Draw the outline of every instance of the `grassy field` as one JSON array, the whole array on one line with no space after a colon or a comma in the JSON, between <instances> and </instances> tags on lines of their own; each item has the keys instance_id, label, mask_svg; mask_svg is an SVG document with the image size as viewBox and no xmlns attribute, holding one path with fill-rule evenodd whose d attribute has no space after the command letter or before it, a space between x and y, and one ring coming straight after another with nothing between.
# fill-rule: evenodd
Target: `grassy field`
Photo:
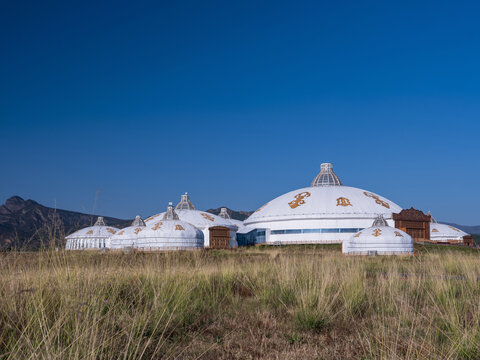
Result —
<instances>
[{"instance_id":1,"label":"grassy field","mask_svg":"<svg viewBox=\"0 0 480 360\"><path fill-rule=\"evenodd\" d=\"M48 251L35 253L0 253L0 359L303 359L396 359L480 359L480 252L471 249L432 245L418 247L413 257L346 257L341 255L339 246L306 246L250 248L233 251L205 251L141 254Z\"/></svg>"}]
</instances>

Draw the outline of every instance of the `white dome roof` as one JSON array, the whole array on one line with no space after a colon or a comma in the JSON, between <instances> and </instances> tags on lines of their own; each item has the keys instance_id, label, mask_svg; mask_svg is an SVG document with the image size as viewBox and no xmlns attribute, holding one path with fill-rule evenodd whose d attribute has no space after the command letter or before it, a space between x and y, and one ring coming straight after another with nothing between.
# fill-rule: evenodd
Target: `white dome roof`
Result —
<instances>
[{"instance_id":1,"label":"white dome roof","mask_svg":"<svg viewBox=\"0 0 480 360\"><path fill-rule=\"evenodd\" d=\"M463 240L463 236L468 236L469 234L459 229L452 226L446 224L442 224L438 223L431 213L429 212L426 214L431 216L430 231L430 240L434 241Z\"/></svg>"},{"instance_id":2,"label":"white dome roof","mask_svg":"<svg viewBox=\"0 0 480 360\"><path fill-rule=\"evenodd\" d=\"M135 245L136 248L143 249L153 249L168 250L194 248L203 248L204 244L204 237L202 232L192 225L184 221L178 220L164 220L162 219L151 224L138 233Z\"/></svg>"},{"instance_id":3,"label":"white dome roof","mask_svg":"<svg viewBox=\"0 0 480 360\"><path fill-rule=\"evenodd\" d=\"M146 228L145 222L144 222L139 215L137 215L131 226L124 228L120 230L115 234L111 236L110 241L110 247L119 249L127 247L131 247L134 246L135 240L139 232Z\"/></svg>"},{"instance_id":4,"label":"white dome roof","mask_svg":"<svg viewBox=\"0 0 480 360\"><path fill-rule=\"evenodd\" d=\"M137 238L135 242L135 247L144 250L172 250L181 249L202 248L204 245L204 236L201 230L187 222L181 221L170 203L167 210L160 220L156 216L142 231L137 234Z\"/></svg>"},{"instance_id":5,"label":"white dome roof","mask_svg":"<svg viewBox=\"0 0 480 360\"><path fill-rule=\"evenodd\" d=\"M181 201L176 207L175 211L179 219L189 223L200 229L205 229L209 228L213 226L223 226L230 227L234 226L231 220L225 219L216 215L203 211L196 210L192 203L190 202L188 194L186 194L181 196ZM150 225L155 222L156 222L164 216L165 212L151 216L145 220L146 225Z\"/></svg>"},{"instance_id":6,"label":"white dome roof","mask_svg":"<svg viewBox=\"0 0 480 360\"><path fill-rule=\"evenodd\" d=\"M450 239L453 240L461 240L464 236L468 236L469 234L459 229L449 225L431 222L430 225L430 237L433 241L437 240L438 241Z\"/></svg>"},{"instance_id":7,"label":"white dome roof","mask_svg":"<svg viewBox=\"0 0 480 360\"><path fill-rule=\"evenodd\" d=\"M216 215L207 212L196 210L175 210L180 220L187 222L193 225L198 228L202 229L209 228L213 226L223 226L230 227L233 225L229 220L221 218ZM163 217L166 213L160 213L149 218L145 220L146 224L149 225L156 222L156 220Z\"/></svg>"},{"instance_id":8,"label":"white dome roof","mask_svg":"<svg viewBox=\"0 0 480 360\"><path fill-rule=\"evenodd\" d=\"M385 255L392 254L413 254L413 240L411 236L401 230L388 226L385 220L381 216L376 219L372 227L367 228L359 232L352 236L342 244L342 252L349 254L367 254L370 252L374 252Z\"/></svg>"},{"instance_id":9,"label":"white dome roof","mask_svg":"<svg viewBox=\"0 0 480 360\"><path fill-rule=\"evenodd\" d=\"M92 226L85 228L79 230L73 233L66 237L66 242L65 249L68 250L96 249L109 247L109 241L110 237L116 233L120 229L110 226L106 226L104 222L103 217L98 217L96 223Z\"/></svg>"},{"instance_id":10,"label":"white dome roof","mask_svg":"<svg viewBox=\"0 0 480 360\"><path fill-rule=\"evenodd\" d=\"M261 207L247 219L244 221L245 225L250 225L261 222L300 219L357 218L375 218L379 213L387 218L391 218L392 213L397 213L401 211L401 207L389 200L381 196L371 192L357 188L346 186L316 186L314 187L306 187L292 191L280 196Z\"/></svg>"},{"instance_id":11,"label":"white dome roof","mask_svg":"<svg viewBox=\"0 0 480 360\"><path fill-rule=\"evenodd\" d=\"M86 238L84 239L93 238L109 238L119 230L118 228L110 226L106 226L104 222L103 217L98 217L96 223L92 226L81 229L67 236L66 239L73 239Z\"/></svg>"}]
</instances>

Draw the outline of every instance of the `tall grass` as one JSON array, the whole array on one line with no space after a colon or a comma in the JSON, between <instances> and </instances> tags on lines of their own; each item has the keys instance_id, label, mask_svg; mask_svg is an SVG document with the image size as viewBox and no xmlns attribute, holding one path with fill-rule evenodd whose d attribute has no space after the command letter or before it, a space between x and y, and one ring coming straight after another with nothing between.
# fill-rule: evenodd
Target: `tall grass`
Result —
<instances>
[{"instance_id":1,"label":"tall grass","mask_svg":"<svg viewBox=\"0 0 480 360\"><path fill-rule=\"evenodd\" d=\"M412 257L345 257L334 247L290 247L292 248L243 249L236 251L206 251L141 254L48 251L32 253L15 252L0 254L0 359L116 359L203 358L210 359L253 358L280 359L357 358L423 358L480 359L480 255L474 251L435 250L433 246Z\"/></svg>"}]
</instances>

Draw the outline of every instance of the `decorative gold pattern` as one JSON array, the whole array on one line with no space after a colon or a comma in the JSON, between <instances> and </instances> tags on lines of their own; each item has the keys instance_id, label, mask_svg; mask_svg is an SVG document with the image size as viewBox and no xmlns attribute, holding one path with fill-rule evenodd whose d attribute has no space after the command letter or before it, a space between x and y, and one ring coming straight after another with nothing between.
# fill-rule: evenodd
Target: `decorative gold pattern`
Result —
<instances>
[{"instance_id":1,"label":"decorative gold pattern","mask_svg":"<svg viewBox=\"0 0 480 360\"><path fill-rule=\"evenodd\" d=\"M177 224L175 230L183 230L181 231L185 230L181 225Z\"/></svg>"},{"instance_id":2,"label":"decorative gold pattern","mask_svg":"<svg viewBox=\"0 0 480 360\"><path fill-rule=\"evenodd\" d=\"M289 205L292 209L296 208L301 205L305 204L305 202L304 198L309 197L311 194L308 192L303 192L296 195L295 196L296 200L294 200L288 203Z\"/></svg>"},{"instance_id":3,"label":"decorative gold pattern","mask_svg":"<svg viewBox=\"0 0 480 360\"><path fill-rule=\"evenodd\" d=\"M263 205L254 212L259 212L261 210L267 205L268 205L268 201L267 203Z\"/></svg>"},{"instance_id":4,"label":"decorative gold pattern","mask_svg":"<svg viewBox=\"0 0 480 360\"><path fill-rule=\"evenodd\" d=\"M124 230L121 230L121 231L116 234L118 235L123 235L124 234Z\"/></svg>"},{"instance_id":5,"label":"decorative gold pattern","mask_svg":"<svg viewBox=\"0 0 480 360\"><path fill-rule=\"evenodd\" d=\"M139 227L134 230L135 234L137 234L144 229L140 227Z\"/></svg>"},{"instance_id":6,"label":"decorative gold pattern","mask_svg":"<svg viewBox=\"0 0 480 360\"><path fill-rule=\"evenodd\" d=\"M163 224L163 222L160 222L156 223L154 227L152 227L152 230L158 230Z\"/></svg>"},{"instance_id":7,"label":"decorative gold pattern","mask_svg":"<svg viewBox=\"0 0 480 360\"><path fill-rule=\"evenodd\" d=\"M155 214L157 215L154 215L150 217L145 220L147 222L154 219L155 218L161 215L159 214Z\"/></svg>"},{"instance_id":8,"label":"decorative gold pattern","mask_svg":"<svg viewBox=\"0 0 480 360\"><path fill-rule=\"evenodd\" d=\"M210 215L205 213L201 213L201 217L202 216L206 219L212 222L214 221L214 218Z\"/></svg>"},{"instance_id":9,"label":"decorative gold pattern","mask_svg":"<svg viewBox=\"0 0 480 360\"><path fill-rule=\"evenodd\" d=\"M114 234L117 232L115 230L111 228L108 228L106 229L109 233Z\"/></svg>"},{"instance_id":10,"label":"decorative gold pattern","mask_svg":"<svg viewBox=\"0 0 480 360\"><path fill-rule=\"evenodd\" d=\"M377 237L381 235L381 229L375 229L372 234L373 236Z\"/></svg>"},{"instance_id":11,"label":"decorative gold pattern","mask_svg":"<svg viewBox=\"0 0 480 360\"><path fill-rule=\"evenodd\" d=\"M380 199L378 196L368 192L364 192L364 195L371 198L375 199L375 202L380 205L381 205L389 209L390 207L388 203Z\"/></svg>"},{"instance_id":12,"label":"decorative gold pattern","mask_svg":"<svg viewBox=\"0 0 480 360\"><path fill-rule=\"evenodd\" d=\"M345 206L343 207L349 206L353 206L348 198L342 197L336 198L337 202L336 206Z\"/></svg>"},{"instance_id":13,"label":"decorative gold pattern","mask_svg":"<svg viewBox=\"0 0 480 360\"><path fill-rule=\"evenodd\" d=\"M460 231L452 226L449 226L449 228L457 232L461 232Z\"/></svg>"},{"instance_id":14,"label":"decorative gold pattern","mask_svg":"<svg viewBox=\"0 0 480 360\"><path fill-rule=\"evenodd\" d=\"M86 234L88 235L92 235L93 234L93 230L89 230Z\"/></svg>"},{"instance_id":15,"label":"decorative gold pattern","mask_svg":"<svg viewBox=\"0 0 480 360\"><path fill-rule=\"evenodd\" d=\"M355 235L353 236L356 237L361 237L359 236L363 233L361 232L360 232Z\"/></svg>"},{"instance_id":16,"label":"decorative gold pattern","mask_svg":"<svg viewBox=\"0 0 480 360\"><path fill-rule=\"evenodd\" d=\"M403 237L403 235L398 231L394 231L396 237Z\"/></svg>"},{"instance_id":17,"label":"decorative gold pattern","mask_svg":"<svg viewBox=\"0 0 480 360\"><path fill-rule=\"evenodd\" d=\"M433 230L432 228L432 232L440 232L438 230L434 228Z\"/></svg>"}]
</instances>

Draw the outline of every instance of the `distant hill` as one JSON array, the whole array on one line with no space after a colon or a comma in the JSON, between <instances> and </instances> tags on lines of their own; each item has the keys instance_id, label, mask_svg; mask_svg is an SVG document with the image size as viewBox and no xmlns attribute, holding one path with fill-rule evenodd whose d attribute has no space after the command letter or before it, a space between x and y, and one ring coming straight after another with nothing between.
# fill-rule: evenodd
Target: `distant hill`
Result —
<instances>
[{"instance_id":1,"label":"distant hill","mask_svg":"<svg viewBox=\"0 0 480 360\"><path fill-rule=\"evenodd\" d=\"M13 196L7 200L5 204L0 206L0 249L35 249L47 244L55 237L57 245L63 245L65 235L84 227L92 225L94 223L97 216L46 207L32 200L25 200L18 196ZM126 220L109 217L104 217L106 224L117 227L124 227L130 224L132 220Z\"/></svg>"}]
</instances>

